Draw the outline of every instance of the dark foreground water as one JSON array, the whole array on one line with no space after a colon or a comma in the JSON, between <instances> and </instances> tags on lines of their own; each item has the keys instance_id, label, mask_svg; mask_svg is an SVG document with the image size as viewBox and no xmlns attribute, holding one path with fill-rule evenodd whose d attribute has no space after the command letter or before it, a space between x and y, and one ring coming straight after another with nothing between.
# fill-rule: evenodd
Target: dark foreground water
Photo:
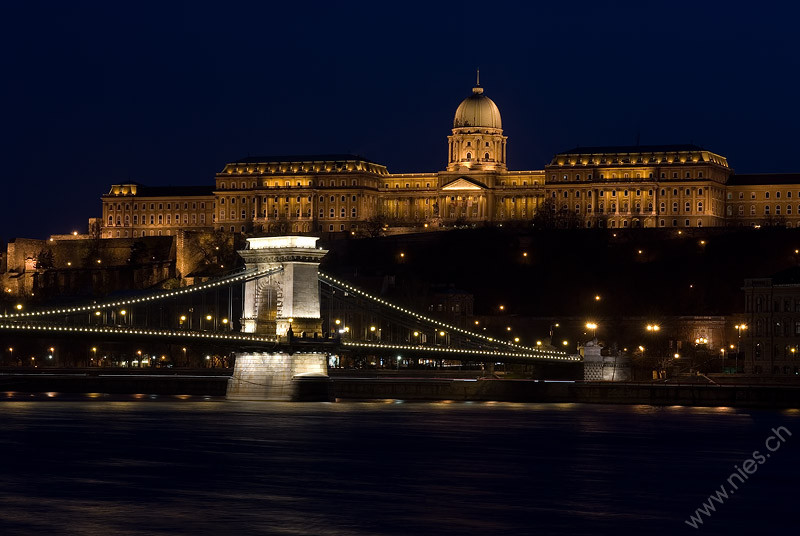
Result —
<instances>
[{"instance_id":1,"label":"dark foreground water","mask_svg":"<svg viewBox=\"0 0 800 536\"><path fill-rule=\"evenodd\" d=\"M212 401L59 401L0 401L0 534L165 535L232 534L343 535L528 534L747 534L794 530L800 517L799 490L800 411L752 411L715 408L488 403L372 403L294 404ZM779 425L793 433L739 488L695 530L683 522L756 450L767 453L764 443Z\"/></svg>"}]
</instances>

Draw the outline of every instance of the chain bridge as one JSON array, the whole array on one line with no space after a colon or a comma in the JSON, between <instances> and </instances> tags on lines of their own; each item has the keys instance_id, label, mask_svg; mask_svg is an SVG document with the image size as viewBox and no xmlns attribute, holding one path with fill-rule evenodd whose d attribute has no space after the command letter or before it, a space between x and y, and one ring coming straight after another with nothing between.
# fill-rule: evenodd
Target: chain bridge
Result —
<instances>
[{"instance_id":1,"label":"chain bridge","mask_svg":"<svg viewBox=\"0 0 800 536\"><path fill-rule=\"evenodd\" d=\"M529 347L477 333L412 310L318 270L326 251L318 247L314 236L248 238L248 248L240 251L245 267L213 280L184 287L146 292L133 292L87 303L69 303L33 310L16 310L0 315L0 332L22 338L71 341L86 345L87 364L100 364L96 349L99 344L129 344L129 348L158 345L180 346L186 358L186 347L199 348L209 356L234 355L235 367L228 389L228 398L295 399L298 385L323 384L330 366L340 365L343 358L352 364L380 361L435 364L560 363L579 361L581 357L554 350Z\"/></svg>"}]
</instances>

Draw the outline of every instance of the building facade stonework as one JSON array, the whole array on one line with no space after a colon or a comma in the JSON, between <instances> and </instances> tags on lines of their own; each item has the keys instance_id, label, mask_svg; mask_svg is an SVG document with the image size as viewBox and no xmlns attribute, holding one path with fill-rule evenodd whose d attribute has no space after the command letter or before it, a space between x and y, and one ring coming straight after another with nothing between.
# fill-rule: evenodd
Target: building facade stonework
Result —
<instances>
[{"instance_id":1,"label":"building facade stonework","mask_svg":"<svg viewBox=\"0 0 800 536\"><path fill-rule=\"evenodd\" d=\"M557 154L542 170L508 171L506 159L506 142L499 109L479 85L457 108L448 142L447 166L440 172L392 174L386 166L349 154L249 157L228 163L215 177L214 186L180 187L148 187L133 183L114 185L102 199L102 215L98 232L101 238L134 238L143 236L174 235L181 231L214 230L252 235L296 233L374 233L380 229L435 229L449 226L538 221L542 224L613 228L665 228L778 225L800 226L800 174L736 175L725 157L695 145L580 147Z\"/></svg>"}]
</instances>

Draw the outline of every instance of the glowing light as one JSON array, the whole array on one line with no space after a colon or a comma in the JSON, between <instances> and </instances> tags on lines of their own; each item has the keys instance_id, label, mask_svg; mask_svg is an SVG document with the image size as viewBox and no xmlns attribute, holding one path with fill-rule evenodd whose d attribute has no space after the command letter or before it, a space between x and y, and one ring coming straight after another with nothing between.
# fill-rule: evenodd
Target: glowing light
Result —
<instances>
[{"instance_id":1,"label":"glowing light","mask_svg":"<svg viewBox=\"0 0 800 536\"><path fill-rule=\"evenodd\" d=\"M593 322L590 322L586 324L586 328L594 330L598 328L597 324Z\"/></svg>"},{"instance_id":2,"label":"glowing light","mask_svg":"<svg viewBox=\"0 0 800 536\"><path fill-rule=\"evenodd\" d=\"M599 295L595 295L595 298L594 296L595 301L599 301L601 300L601 296Z\"/></svg>"}]
</instances>

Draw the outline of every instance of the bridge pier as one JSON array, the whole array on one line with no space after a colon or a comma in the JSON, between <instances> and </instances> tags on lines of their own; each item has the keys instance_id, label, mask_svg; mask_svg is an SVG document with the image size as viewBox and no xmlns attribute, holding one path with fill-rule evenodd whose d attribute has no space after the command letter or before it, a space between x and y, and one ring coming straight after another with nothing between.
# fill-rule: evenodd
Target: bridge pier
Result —
<instances>
[{"instance_id":1,"label":"bridge pier","mask_svg":"<svg viewBox=\"0 0 800 536\"><path fill-rule=\"evenodd\" d=\"M316 248L317 237L302 236L248 238L248 248L238 252L244 258L247 269L269 270L275 268L282 268L281 272L246 282L242 319L242 331L276 336L279 342L291 343L294 336L318 337L322 336L320 311L318 273L319 262L328 251ZM291 347L286 351L236 353L234 371L227 388L227 398L243 400L330 400L332 391L330 379L327 375L327 353L310 349L306 351L292 351Z\"/></svg>"}]
</instances>

